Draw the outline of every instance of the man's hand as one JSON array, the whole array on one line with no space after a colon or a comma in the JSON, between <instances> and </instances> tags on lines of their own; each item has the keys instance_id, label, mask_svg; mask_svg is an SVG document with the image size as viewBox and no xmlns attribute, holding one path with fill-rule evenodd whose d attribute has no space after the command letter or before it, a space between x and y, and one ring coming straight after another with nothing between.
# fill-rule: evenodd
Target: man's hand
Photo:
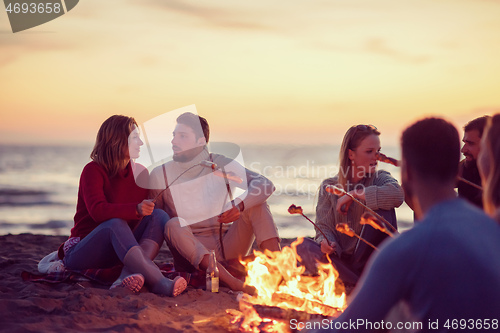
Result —
<instances>
[{"instance_id":1,"label":"man's hand","mask_svg":"<svg viewBox=\"0 0 500 333\"><path fill-rule=\"evenodd\" d=\"M151 199L146 199L137 205L137 212L139 216L139 217L151 215L154 209L155 205L152 201Z\"/></svg>"},{"instance_id":2,"label":"man's hand","mask_svg":"<svg viewBox=\"0 0 500 333\"><path fill-rule=\"evenodd\" d=\"M334 241L331 245L332 246L328 245L328 243L324 238L321 243L321 251L324 253L328 255L332 253L337 253L336 249L337 245Z\"/></svg>"},{"instance_id":3,"label":"man's hand","mask_svg":"<svg viewBox=\"0 0 500 333\"><path fill-rule=\"evenodd\" d=\"M230 223L235 221L238 220L241 214L239 209L236 205L236 207L233 206L232 208L219 215L218 220L219 223Z\"/></svg>"}]
</instances>

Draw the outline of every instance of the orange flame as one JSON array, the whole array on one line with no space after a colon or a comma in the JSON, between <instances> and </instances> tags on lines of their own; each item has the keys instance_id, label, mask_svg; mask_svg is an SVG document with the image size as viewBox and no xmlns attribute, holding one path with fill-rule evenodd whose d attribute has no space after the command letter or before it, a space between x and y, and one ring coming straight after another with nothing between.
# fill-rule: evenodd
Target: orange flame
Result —
<instances>
[{"instance_id":1,"label":"orange flame","mask_svg":"<svg viewBox=\"0 0 500 333\"><path fill-rule=\"evenodd\" d=\"M375 229L385 233L390 236L393 237L395 236L389 231L387 229L376 217L367 212L365 212L361 218L360 223L362 225L369 225Z\"/></svg>"},{"instance_id":2,"label":"orange flame","mask_svg":"<svg viewBox=\"0 0 500 333\"><path fill-rule=\"evenodd\" d=\"M288 247L284 247L281 252L272 252L268 251L264 253L253 251L256 257L254 261L246 263L241 262L247 269L246 285L251 285L257 289L258 296L245 296L245 301L254 304L259 304L307 312L311 314L320 314L333 316L344 310L346 306L345 294L342 283L338 279L338 273L331 263L316 263L317 274L313 276L303 275L306 267L298 264L301 260L297 253L296 248L304 240L300 238ZM240 326L247 331L260 331L253 329L265 321L252 309L248 309L240 300L240 307L245 316L245 325ZM336 308L332 313L324 313L331 308Z\"/></svg>"},{"instance_id":3,"label":"orange flame","mask_svg":"<svg viewBox=\"0 0 500 333\"><path fill-rule=\"evenodd\" d=\"M336 226L336 230L350 237L354 237L355 235L354 230L349 227L347 223L338 223Z\"/></svg>"}]
</instances>

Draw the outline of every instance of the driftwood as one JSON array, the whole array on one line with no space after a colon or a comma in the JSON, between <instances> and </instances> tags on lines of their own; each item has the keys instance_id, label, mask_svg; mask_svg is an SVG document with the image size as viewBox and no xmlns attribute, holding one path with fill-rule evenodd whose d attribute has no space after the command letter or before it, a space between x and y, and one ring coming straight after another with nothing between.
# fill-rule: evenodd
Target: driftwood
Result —
<instances>
[{"instance_id":1,"label":"driftwood","mask_svg":"<svg viewBox=\"0 0 500 333\"><path fill-rule=\"evenodd\" d=\"M313 300L299 298L289 294L278 293L274 293L272 297L272 301L278 303L282 302L286 302L292 304L297 307L301 307L305 304L307 308L315 308L319 310L324 316L329 317L337 317L342 312L338 308L332 307L323 303Z\"/></svg>"},{"instance_id":2,"label":"driftwood","mask_svg":"<svg viewBox=\"0 0 500 333\"><path fill-rule=\"evenodd\" d=\"M301 299L291 295L285 294L274 294L272 300L278 302L286 302L291 303L299 307L306 302L321 309L322 314L316 314L288 308L282 308L277 306L273 306L260 304L253 304L250 299L240 299L240 310L245 314L245 308L251 308L263 319L270 319L289 322L290 320L295 319L299 321L319 320L327 318L335 318L342 312L337 308L332 307L322 303L314 301Z\"/></svg>"},{"instance_id":3,"label":"driftwood","mask_svg":"<svg viewBox=\"0 0 500 333\"><path fill-rule=\"evenodd\" d=\"M303 311L299 311L292 309L286 309L275 306L271 306L256 304L254 304L253 307L257 313L261 318L266 318L283 321L289 322L290 320L295 319L302 322L311 320L322 319L328 318L329 317L324 315L318 314L311 314Z\"/></svg>"}]
</instances>

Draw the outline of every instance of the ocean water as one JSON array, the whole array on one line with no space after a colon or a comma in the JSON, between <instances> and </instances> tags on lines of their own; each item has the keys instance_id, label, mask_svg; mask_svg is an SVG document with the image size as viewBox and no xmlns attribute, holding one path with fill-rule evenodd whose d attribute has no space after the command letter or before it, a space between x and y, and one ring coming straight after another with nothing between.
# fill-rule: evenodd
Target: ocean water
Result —
<instances>
[{"instance_id":1,"label":"ocean water","mask_svg":"<svg viewBox=\"0 0 500 333\"><path fill-rule=\"evenodd\" d=\"M28 146L0 145L0 234L16 234L28 232L37 234L58 235L68 235L73 223L75 211L80 173L85 165L90 161L89 156L92 146ZM246 167L262 174L273 181L277 190L268 200L281 237L292 238L300 236L313 236L315 233L313 225L301 216L288 214L287 208L292 204L302 206L306 215L314 221L318 189L323 179L334 176L338 170L338 158L339 146L313 146L271 145L261 146L250 145L241 147L241 153ZM396 212L400 229L408 229L413 223L413 213L404 203ZM380 163L379 168L389 171L396 179L400 180L399 168L387 164ZM383 151L386 155L399 158L399 150L395 147L384 147Z\"/></svg>"}]
</instances>

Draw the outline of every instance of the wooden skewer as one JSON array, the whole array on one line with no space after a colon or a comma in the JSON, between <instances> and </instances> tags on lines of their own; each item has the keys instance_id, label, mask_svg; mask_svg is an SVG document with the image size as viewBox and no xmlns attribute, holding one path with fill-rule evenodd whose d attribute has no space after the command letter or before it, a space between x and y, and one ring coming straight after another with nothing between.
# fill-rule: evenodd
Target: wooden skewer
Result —
<instances>
[{"instance_id":1,"label":"wooden skewer","mask_svg":"<svg viewBox=\"0 0 500 333\"><path fill-rule=\"evenodd\" d=\"M376 247L371 243L361 237L356 234L353 235L358 238L360 240L364 242L368 245L372 247L374 250L378 250L378 248Z\"/></svg>"},{"instance_id":2,"label":"wooden skewer","mask_svg":"<svg viewBox=\"0 0 500 333\"><path fill-rule=\"evenodd\" d=\"M233 197L231 189L227 175L226 171L222 168L222 175L225 181L227 192L228 195L233 208L236 208ZM221 248L222 255L224 259L225 260L226 260L225 251L223 241L223 231L222 227L223 223L219 223L219 241ZM225 205L223 203L223 210Z\"/></svg>"},{"instance_id":3,"label":"wooden skewer","mask_svg":"<svg viewBox=\"0 0 500 333\"><path fill-rule=\"evenodd\" d=\"M293 204L289 207L288 212L291 214L298 214L302 215L305 218L311 223L313 224L316 229L320 232L327 242L330 247L331 245L331 244L326 236L320 228L310 219L304 214L301 206L297 206Z\"/></svg>"},{"instance_id":4,"label":"wooden skewer","mask_svg":"<svg viewBox=\"0 0 500 333\"><path fill-rule=\"evenodd\" d=\"M326 187L326 191L335 195L340 196L346 195L348 196L354 201L369 211L385 224L390 227L393 232L398 233L398 232L395 227L390 224L387 220L356 198L351 194L344 190L336 186L331 186L331 185Z\"/></svg>"},{"instance_id":5,"label":"wooden skewer","mask_svg":"<svg viewBox=\"0 0 500 333\"><path fill-rule=\"evenodd\" d=\"M176 181L184 174L188 171L197 166L200 166L200 164L196 164L192 166L184 171L178 176L169 184L167 184L165 188L158 193L152 201L154 204L158 198Z\"/></svg>"},{"instance_id":6,"label":"wooden skewer","mask_svg":"<svg viewBox=\"0 0 500 333\"><path fill-rule=\"evenodd\" d=\"M401 164L401 162L400 161L393 158L389 157L384 154L379 152L377 160L383 162L391 164L395 166L400 166Z\"/></svg>"},{"instance_id":7,"label":"wooden skewer","mask_svg":"<svg viewBox=\"0 0 500 333\"><path fill-rule=\"evenodd\" d=\"M458 180L463 182L477 189L482 191L483 189L482 187L476 184L461 177L458 177Z\"/></svg>"},{"instance_id":8,"label":"wooden skewer","mask_svg":"<svg viewBox=\"0 0 500 333\"><path fill-rule=\"evenodd\" d=\"M305 215L302 213L301 215L304 217L316 227L316 229L320 231L320 232L327 242L330 247L331 245L331 244L326 236L321 230L322 229L319 229L315 223Z\"/></svg>"},{"instance_id":9,"label":"wooden skewer","mask_svg":"<svg viewBox=\"0 0 500 333\"><path fill-rule=\"evenodd\" d=\"M369 225L375 229L385 233L391 237L394 237L394 235L382 225L379 224L375 217L368 213L365 213L361 218L360 224L363 225Z\"/></svg>"},{"instance_id":10,"label":"wooden skewer","mask_svg":"<svg viewBox=\"0 0 500 333\"><path fill-rule=\"evenodd\" d=\"M379 153L378 161L379 159L379 161L391 164L395 166L400 166L401 164L401 162L393 158L387 156L381 153ZM477 189L482 191L483 189L482 187L462 177L457 177L458 180L467 184Z\"/></svg>"},{"instance_id":11,"label":"wooden skewer","mask_svg":"<svg viewBox=\"0 0 500 333\"><path fill-rule=\"evenodd\" d=\"M345 223L340 223L336 225L336 230L350 237L356 237L360 240L364 242L368 245L372 247L373 249L378 250L374 245L366 240L355 233L353 229L352 229Z\"/></svg>"}]
</instances>

